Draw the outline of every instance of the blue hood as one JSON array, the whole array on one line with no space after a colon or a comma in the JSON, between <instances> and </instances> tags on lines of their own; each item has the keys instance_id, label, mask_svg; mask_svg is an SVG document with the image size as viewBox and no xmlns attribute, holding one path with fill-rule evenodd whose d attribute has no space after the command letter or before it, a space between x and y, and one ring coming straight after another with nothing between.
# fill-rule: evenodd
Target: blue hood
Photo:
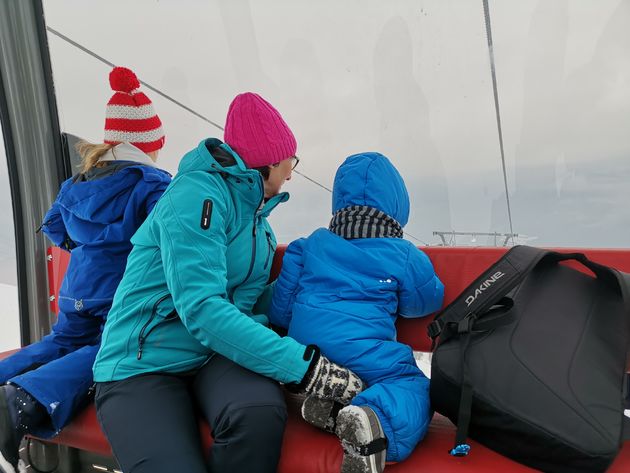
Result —
<instances>
[{"instance_id":1,"label":"blue hood","mask_svg":"<svg viewBox=\"0 0 630 473\"><path fill-rule=\"evenodd\" d=\"M128 202L133 194L132 190L138 182L142 180L149 183L150 188L155 186L164 179L162 171L150 167L137 164L125 167L107 176L94 180L75 182L71 179L65 182L61 189L56 202L66 211L82 221L104 224L109 224L121 220L128 206ZM66 225L71 225L71 221L66 221Z\"/></svg>"},{"instance_id":2,"label":"blue hood","mask_svg":"<svg viewBox=\"0 0 630 473\"><path fill-rule=\"evenodd\" d=\"M368 152L353 155L347 158L337 171L334 182L333 193L333 213L343 208L354 205L359 205L377 208L393 218L403 227L407 224L409 216L409 196L403 178L386 156L375 152Z\"/></svg>"}]
</instances>

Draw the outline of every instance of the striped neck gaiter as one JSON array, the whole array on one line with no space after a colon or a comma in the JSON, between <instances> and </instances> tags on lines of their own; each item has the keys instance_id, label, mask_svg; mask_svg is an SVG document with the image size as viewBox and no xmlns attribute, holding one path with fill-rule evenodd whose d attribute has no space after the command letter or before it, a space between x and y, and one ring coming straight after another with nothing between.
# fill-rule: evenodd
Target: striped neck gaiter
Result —
<instances>
[{"instance_id":1,"label":"striped neck gaiter","mask_svg":"<svg viewBox=\"0 0 630 473\"><path fill-rule=\"evenodd\" d=\"M369 238L403 238L403 229L396 220L383 212L373 207L355 205L341 209L334 214L329 226L330 231L346 239Z\"/></svg>"}]
</instances>

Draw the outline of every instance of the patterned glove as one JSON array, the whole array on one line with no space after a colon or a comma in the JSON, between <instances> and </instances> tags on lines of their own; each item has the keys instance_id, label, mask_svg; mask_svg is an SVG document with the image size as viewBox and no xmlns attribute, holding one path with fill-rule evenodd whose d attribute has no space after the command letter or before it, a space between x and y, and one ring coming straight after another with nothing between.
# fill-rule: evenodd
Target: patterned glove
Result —
<instances>
[{"instance_id":1,"label":"patterned glove","mask_svg":"<svg viewBox=\"0 0 630 473\"><path fill-rule=\"evenodd\" d=\"M309 345L305 351L304 358L311 361L310 365L301 383L297 386L293 386L293 390L315 396L321 399L330 399L346 405L358 394L366 387L361 379L352 371L337 364L329 360L324 356L320 354L319 348L313 345Z\"/></svg>"}]
</instances>

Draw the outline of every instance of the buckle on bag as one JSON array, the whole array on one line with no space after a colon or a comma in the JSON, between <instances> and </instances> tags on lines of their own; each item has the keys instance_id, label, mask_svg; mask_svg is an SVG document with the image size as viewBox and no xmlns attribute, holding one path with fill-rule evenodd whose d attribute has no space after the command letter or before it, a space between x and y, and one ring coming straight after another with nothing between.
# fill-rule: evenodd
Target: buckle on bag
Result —
<instances>
[{"instance_id":1,"label":"buckle on bag","mask_svg":"<svg viewBox=\"0 0 630 473\"><path fill-rule=\"evenodd\" d=\"M435 320L430 324L428 325L427 330L428 334L431 339L434 339L440 335L444 327L444 323L441 320L437 319L439 320Z\"/></svg>"},{"instance_id":2,"label":"buckle on bag","mask_svg":"<svg viewBox=\"0 0 630 473\"><path fill-rule=\"evenodd\" d=\"M457 325L457 334L471 333L474 323L477 319L477 315L472 312L468 314L462 319L461 319Z\"/></svg>"}]
</instances>

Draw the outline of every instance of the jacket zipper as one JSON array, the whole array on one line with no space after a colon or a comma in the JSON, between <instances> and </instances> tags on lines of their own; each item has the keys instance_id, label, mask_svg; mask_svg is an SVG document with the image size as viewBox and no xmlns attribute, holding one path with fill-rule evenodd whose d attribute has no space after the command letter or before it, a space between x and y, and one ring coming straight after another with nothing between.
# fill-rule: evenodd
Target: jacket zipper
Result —
<instances>
[{"instance_id":1,"label":"jacket zipper","mask_svg":"<svg viewBox=\"0 0 630 473\"><path fill-rule=\"evenodd\" d=\"M264 267L264 270L266 270L269 264L270 255L271 255L272 246L270 233L266 231L267 248L268 250L266 259Z\"/></svg>"},{"instance_id":2,"label":"jacket zipper","mask_svg":"<svg viewBox=\"0 0 630 473\"><path fill-rule=\"evenodd\" d=\"M137 360L142 359L143 347L146 339L149 334L155 327L154 327L145 334L146 330L155 317L158 305L170 296L170 294L166 294L156 301L153 306L151 315L147 321L143 326L140 331L138 338L138 345Z\"/></svg>"},{"instance_id":3,"label":"jacket zipper","mask_svg":"<svg viewBox=\"0 0 630 473\"><path fill-rule=\"evenodd\" d=\"M66 250L66 251L70 252L76 245L68 236L62 243L59 247ZM35 233L40 233L44 227L46 227L51 224L53 220L52 219L42 223L35 231Z\"/></svg>"},{"instance_id":4,"label":"jacket zipper","mask_svg":"<svg viewBox=\"0 0 630 473\"><path fill-rule=\"evenodd\" d=\"M42 229L44 226L48 226L52 221L53 220L49 220L47 221L42 223L35 231L37 233L39 233Z\"/></svg>"},{"instance_id":5,"label":"jacket zipper","mask_svg":"<svg viewBox=\"0 0 630 473\"><path fill-rule=\"evenodd\" d=\"M251 275L252 274L257 252L257 244L256 240L257 232L257 217L258 211L264 199L264 195L260 200L256 210L253 216L252 243L251 258L248 270L245 277L242 282L232 288L229 295L229 300L234 304L234 295L236 288L246 283Z\"/></svg>"},{"instance_id":6,"label":"jacket zipper","mask_svg":"<svg viewBox=\"0 0 630 473\"><path fill-rule=\"evenodd\" d=\"M254 264L256 257L257 249L256 234L257 236L256 225L256 220L254 217L254 224L252 232L252 247L251 258L249 268L247 273L244 279L240 285L244 284L248 280L251 275L253 271Z\"/></svg>"}]
</instances>

